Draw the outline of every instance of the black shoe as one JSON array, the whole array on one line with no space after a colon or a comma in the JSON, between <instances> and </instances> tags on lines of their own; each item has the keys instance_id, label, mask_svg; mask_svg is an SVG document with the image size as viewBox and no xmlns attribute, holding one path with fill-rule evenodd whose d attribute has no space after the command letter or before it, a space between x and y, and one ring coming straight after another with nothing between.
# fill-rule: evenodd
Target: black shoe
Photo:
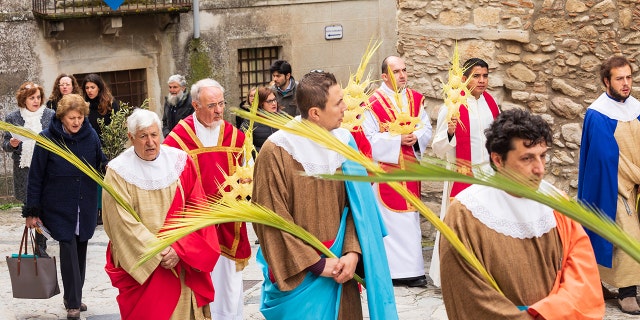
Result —
<instances>
[{"instance_id":1,"label":"black shoe","mask_svg":"<svg viewBox=\"0 0 640 320\"><path fill-rule=\"evenodd\" d=\"M396 279L392 279L392 282L394 286L418 287L426 287L428 283L425 276L421 276L421 277L408 278Z\"/></svg>"},{"instance_id":2,"label":"black shoe","mask_svg":"<svg viewBox=\"0 0 640 320\"><path fill-rule=\"evenodd\" d=\"M88 310L87 305L83 303L82 302L79 308L79 310L83 312ZM65 309L68 309L67 301L64 299L63 298L63 303L65 307Z\"/></svg>"},{"instance_id":3,"label":"black shoe","mask_svg":"<svg viewBox=\"0 0 640 320\"><path fill-rule=\"evenodd\" d=\"M67 309L67 319L70 320L79 320L80 318L80 310L78 309Z\"/></svg>"}]
</instances>

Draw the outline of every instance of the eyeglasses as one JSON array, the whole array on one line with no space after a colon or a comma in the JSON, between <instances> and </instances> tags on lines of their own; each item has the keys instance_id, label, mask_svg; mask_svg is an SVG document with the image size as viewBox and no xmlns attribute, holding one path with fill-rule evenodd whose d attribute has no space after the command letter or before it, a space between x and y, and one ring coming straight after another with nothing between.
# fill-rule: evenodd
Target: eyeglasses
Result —
<instances>
[{"instance_id":1,"label":"eyeglasses","mask_svg":"<svg viewBox=\"0 0 640 320\"><path fill-rule=\"evenodd\" d=\"M218 103L214 102L206 105L206 106L208 109L212 109L217 106L220 107L225 107L226 103L224 100L223 101L217 102ZM197 103L200 105L202 105L199 102Z\"/></svg>"},{"instance_id":2,"label":"eyeglasses","mask_svg":"<svg viewBox=\"0 0 640 320\"><path fill-rule=\"evenodd\" d=\"M277 103L277 99L272 99L264 101L269 104L272 104Z\"/></svg>"},{"instance_id":3,"label":"eyeglasses","mask_svg":"<svg viewBox=\"0 0 640 320\"><path fill-rule=\"evenodd\" d=\"M58 86L61 87L69 87L73 85L70 83L59 83Z\"/></svg>"}]
</instances>

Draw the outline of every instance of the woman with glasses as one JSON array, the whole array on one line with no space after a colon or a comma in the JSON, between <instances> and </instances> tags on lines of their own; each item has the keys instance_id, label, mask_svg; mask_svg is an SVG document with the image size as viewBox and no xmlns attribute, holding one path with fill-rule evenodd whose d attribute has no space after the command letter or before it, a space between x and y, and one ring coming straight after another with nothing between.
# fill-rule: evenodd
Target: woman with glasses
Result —
<instances>
[{"instance_id":1,"label":"woman with glasses","mask_svg":"<svg viewBox=\"0 0 640 320\"><path fill-rule=\"evenodd\" d=\"M63 73L61 73L55 80L52 91L48 101L46 103L47 108L52 109L55 111L57 108L58 101L65 95L72 93L77 94L81 94L81 90L74 76Z\"/></svg>"},{"instance_id":2,"label":"woman with glasses","mask_svg":"<svg viewBox=\"0 0 640 320\"><path fill-rule=\"evenodd\" d=\"M267 87L259 87L257 91L258 101L258 114L263 113L280 113L274 89ZM269 136L279 130L256 122L254 122L253 135L253 142L255 149L259 152L262 146ZM243 132L247 130L249 125L249 121L245 119L242 124L241 129Z\"/></svg>"}]
</instances>

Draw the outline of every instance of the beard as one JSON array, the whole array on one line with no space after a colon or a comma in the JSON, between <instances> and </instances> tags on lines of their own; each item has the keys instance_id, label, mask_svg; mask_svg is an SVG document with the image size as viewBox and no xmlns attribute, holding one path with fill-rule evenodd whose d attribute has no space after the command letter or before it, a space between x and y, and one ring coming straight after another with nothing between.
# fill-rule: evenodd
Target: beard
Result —
<instances>
[{"instance_id":1,"label":"beard","mask_svg":"<svg viewBox=\"0 0 640 320\"><path fill-rule=\"evenodd\" d=\"M626 95L619 91L612 88L611 87L609 94L614 100L621 102L625 101L628 97L629 97L630 93Z\"/></svg>"},{"instance_id":2,"label":"beard","mask_svg":"<svg viewBox=\"0 0 640 320\"><path fill-rule=\"evenodd\" d=\"M182 98L184 94L183 90L178 93L179 94L173 95L170 93L168 94L166 98L169 105L174 106L178 105L177 104Z\"/></svg>"}]
</instances>

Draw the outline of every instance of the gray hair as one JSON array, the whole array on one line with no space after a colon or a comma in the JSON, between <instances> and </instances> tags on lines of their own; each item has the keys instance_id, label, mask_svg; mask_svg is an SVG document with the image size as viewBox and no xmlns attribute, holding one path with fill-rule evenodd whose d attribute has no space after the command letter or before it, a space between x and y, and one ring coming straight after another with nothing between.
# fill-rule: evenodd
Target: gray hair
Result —
<instances>
[{"instance_id":1,"label":"gray hair","mask_svg":"<svg viewBox=\"0 0 640 320\"><path fill-rule=\"evenodd\" d=\"M180 87L184 87L183 88L187 86L187 82L184 76L183 76L179 74L175 74L171 76L170 76L167 82L167 84L169 84L173 82L177 82L180 86Z\"/></svg>"},{"instance_id":2,"label":"gray hair","mask_svg":"<svg viewBox=\"0 0 640 320\"><path fill-rule=\"evenodd\" d=\"M158 115L154 112L144 109L136 108L132 113L127 119L127 128L129 133L133 135L139 130L144 129L156 124L161 131L162 125L161 121Z\"/></svg>"},{"instance_id":3,"label":"gray hair","mask_svg":"<svg viewBox=\"0 0 640 320\"><path fill-rule=\"evenodd\" d=\"M223 87L218 82L214 80L209 78L207 78L200 80L192 85L190 93L193 100L199 102L199 95L202 88L207 87L214 87L220 89L223 95L225 91Z\"/></svg>"}]
</instances>

